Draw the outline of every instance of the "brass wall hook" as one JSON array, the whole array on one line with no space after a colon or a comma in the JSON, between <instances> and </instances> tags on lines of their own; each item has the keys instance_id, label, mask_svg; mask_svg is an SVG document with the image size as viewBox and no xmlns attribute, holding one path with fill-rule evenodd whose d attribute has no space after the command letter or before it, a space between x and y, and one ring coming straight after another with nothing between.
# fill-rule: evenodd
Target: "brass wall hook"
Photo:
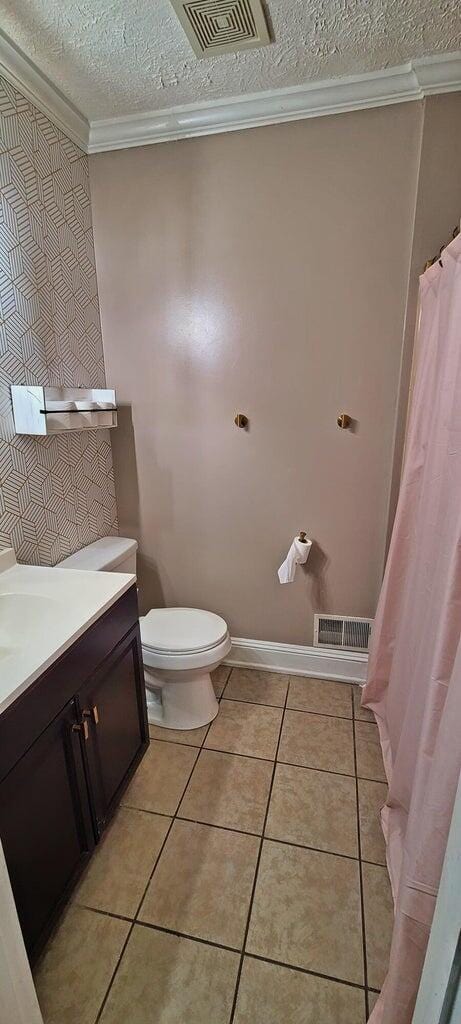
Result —
<instances>
[{"instance_id":1,"label":"brass wall hook","mask_svg":"<svg viewBox=\"0 0 461 1024\"><path fill-rule=\"evenodd\" d=\"M341 413L337 418L337 425L342 429L347 429L351 426L352 422L352 417L345 413Z\"/></svg>"},{"instance_id":2,"label":"brass wall hook","mask_svg":"<svg viewBox=\"0 0 461 1024\"><path fill-rule=\"evenodd\" d=\"M249 420L247 416L238 412L234 420L235 425L240 428L245 428L249 425Z\"/></svg>"}]
</instances>

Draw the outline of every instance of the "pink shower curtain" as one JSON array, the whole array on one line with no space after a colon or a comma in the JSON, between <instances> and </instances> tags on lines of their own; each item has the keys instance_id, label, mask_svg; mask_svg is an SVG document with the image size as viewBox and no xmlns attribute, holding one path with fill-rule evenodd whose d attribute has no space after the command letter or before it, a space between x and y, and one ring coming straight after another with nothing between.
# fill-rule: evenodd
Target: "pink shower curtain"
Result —
<instances>
[{"instance_id":1,"label":"pink shower curtain","mask_svg":"<svg viewBox=\"0 0 461 1024\"><path fill-rule=\"evenodd\" d=\"M461 234L443 251L442 262L430 267L420 279L420 324L417 344L418 362L398 508L376 620L367 682L361 702L376 714L389 786L389 796L381 814L395 906L395 919L388 976L370 1020L374 1024L410 1024L431 925L461 763Z\"/></svg>"}]
</instances>

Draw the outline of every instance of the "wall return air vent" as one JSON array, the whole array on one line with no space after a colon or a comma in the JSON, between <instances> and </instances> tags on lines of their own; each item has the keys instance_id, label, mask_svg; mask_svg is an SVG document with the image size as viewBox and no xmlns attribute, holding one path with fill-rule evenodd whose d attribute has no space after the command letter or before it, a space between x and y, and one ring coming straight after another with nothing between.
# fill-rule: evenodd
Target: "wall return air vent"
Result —
<instances>
[{"instance_id":1,"label":"wall return air vent","mask_svg":"<svg viewBox=\"0 0 461 1024\"><path fill-rule=\"evenodd\" d=\"M314 646L330 648L337 648L365 652L369 651L369 645L373 623L373 619L359 617L324 615L314 614Z\"/></svg>"},{"instance_id":2,"label":"wall return air vent","mask_svg":"<svg viewBox=\"0 0 461 1024\"><path fill-rule=\"evenodd\" d=\"M263 46L271 42L261 0L189 0L171 0L172 5L195 52L198 57L211 57L221 54Z\"/></svg>"}]
</instances>

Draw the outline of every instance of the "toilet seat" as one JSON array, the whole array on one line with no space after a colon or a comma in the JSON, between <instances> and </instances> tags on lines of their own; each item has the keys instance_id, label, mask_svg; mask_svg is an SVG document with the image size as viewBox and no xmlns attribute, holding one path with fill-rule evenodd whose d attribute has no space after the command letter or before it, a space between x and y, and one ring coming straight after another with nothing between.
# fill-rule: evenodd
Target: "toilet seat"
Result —
<instances>
[{"instance_id":1,"label":"toilet seat","mask_svg":"<svg viewBox=\"0 0 461 1024\"><path fill-rule=\"evenodd\" d=\"M141 640L143 650L152 656L159 656L163 659L170 657L178 658L211 653L221 646L228 637L228 630L226 622L220 616L204 610L178 607L180 608L168 608L152 609L146 616L140 618Z\"/></svg>"}]
</instances>

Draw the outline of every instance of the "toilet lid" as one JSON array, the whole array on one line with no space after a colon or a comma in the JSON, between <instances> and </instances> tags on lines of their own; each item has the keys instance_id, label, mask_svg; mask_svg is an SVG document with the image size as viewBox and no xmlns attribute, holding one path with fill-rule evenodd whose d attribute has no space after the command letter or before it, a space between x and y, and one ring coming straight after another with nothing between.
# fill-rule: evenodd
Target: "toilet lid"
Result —
<instances>
[{"instance_id":1,"label":"toilet lid","mask_svg":"<svg viewBox=\"0 0 461 1024\"><path fill-rule=\"evenodd\" d=\"M204 610L189 608L168 608L164 609L153 609L145 616L140 618L141 641L143 646L162 653L192 653L206 650L219 644L227 636L228 630L225 620L218 615Z\"/></svg>"}]
</instances>

